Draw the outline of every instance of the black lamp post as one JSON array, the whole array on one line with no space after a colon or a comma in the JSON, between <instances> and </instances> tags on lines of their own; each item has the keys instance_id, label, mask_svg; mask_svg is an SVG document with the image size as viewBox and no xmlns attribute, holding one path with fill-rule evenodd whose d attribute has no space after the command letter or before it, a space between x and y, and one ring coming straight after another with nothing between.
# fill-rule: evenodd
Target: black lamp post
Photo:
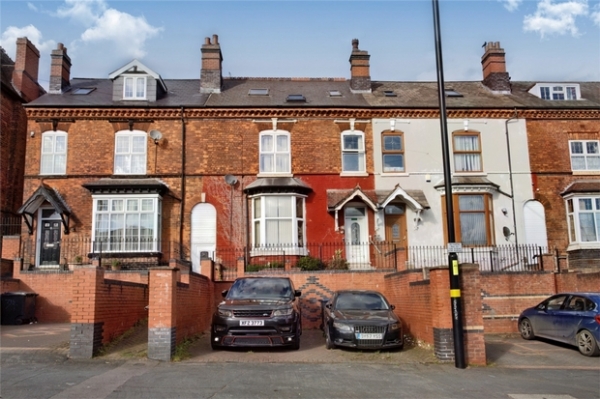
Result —
<instances>
[{"instance_id":1,"label":"black lamp post","mask_svg":"<svg viewBox=\"0 0 600 399\"><path fill-rule=\"evenodd\" d=\"M435 42L436 54L436 63L440 112L440 118L442 145L443 165L445 188L447 234L449 246L448 253L448 260L450 280L450 293L452 317L455 361L455 367L463 369L466 368L464 353L463 334L462 312L460 284L460 270L456 250L453 207L451 174L446 112L442 54L439 15L439 5L438 0L432 0L433 8Z\"/></svg>"}]
</instances>

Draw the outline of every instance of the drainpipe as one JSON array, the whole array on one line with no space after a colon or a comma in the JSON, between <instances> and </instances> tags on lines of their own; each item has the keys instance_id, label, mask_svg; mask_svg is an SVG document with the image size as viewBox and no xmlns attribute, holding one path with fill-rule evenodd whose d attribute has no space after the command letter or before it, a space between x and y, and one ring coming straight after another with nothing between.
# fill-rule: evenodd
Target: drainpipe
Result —
<instances>
[{"instance_id":1,"label":"drainpipe","mask_svg":"<svg viewBox=\"0 0 600 399\"><path fill-rule=\"evenodd\" d=\"M182 147L181 162L182 160L181 169L181 192L179 231L180 253L183 246L183 229L184 209L186 194L186 179L185 181L186 173L186 158L185 154L186 142L186 128L185 121L184 108L182 105L181 110L181 125Z\"/></svg>"},{"instance_id":2,"label":"drainpipe","mask_svg":"<svg viewBox=\"0 0 600 399\"><path fill-rule=\"evenodd\" d=\"M508 123L512 120L518 120L518 113L515 108L514 116L510 118L505 121L505 129L507 149L508 161L509 170L510 192L511 203L512 205L513 223L515 240L515 244L518 250L518 237L516 220L515 203L514 192L513 177L511 156L510 143L508 127ZM517 257L519 256L517 252Z\"/></svg>"}]
</instances>

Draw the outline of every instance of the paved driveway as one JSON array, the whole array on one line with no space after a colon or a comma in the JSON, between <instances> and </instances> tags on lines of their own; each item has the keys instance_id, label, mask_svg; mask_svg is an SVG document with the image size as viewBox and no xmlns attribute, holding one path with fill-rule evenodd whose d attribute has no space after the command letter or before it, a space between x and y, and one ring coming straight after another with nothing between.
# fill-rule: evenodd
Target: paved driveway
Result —
<instances>
[{"instance_id":1,"label":"paved driveway","mask_svg":"<svg viewBox=\"0 0 600 399\"><path fill-rule=\"evenodd\" d=\"M213 351L210 347L209 338L207 334L190 343L185 352L189 355L182 360L188 362L216 363L222 362L335 363L358 362L400 364L418 364L439 363L430 345L407 345L402 351L365 351L342 349L326 350L321 330L304 330L299 351L276 349L232 349ZM587 369L600 370L600 357L591 358L581 355L576 348L540 340L527 341L520 338L517 334L505 335L486 335L486 351L489 367L525 368ZM3 359L48 356L63 358L68 356L70 324L33 324L20 326L2 326L0 351ZM147 328L140 328L104 350L101 358L117 358L121 359L145 357L147 352Z\"/></svg>"}]
</instances>

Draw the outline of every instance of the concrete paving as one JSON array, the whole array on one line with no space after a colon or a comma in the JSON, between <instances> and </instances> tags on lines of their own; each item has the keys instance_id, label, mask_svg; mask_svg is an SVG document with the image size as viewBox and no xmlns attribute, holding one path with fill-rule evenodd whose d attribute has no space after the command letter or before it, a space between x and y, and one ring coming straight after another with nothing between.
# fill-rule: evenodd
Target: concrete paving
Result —
<instances>
[{"instance_id":1,"label":"concrete paving","mask_svg":"<svg viewBox=\"0 0 600 399\"><path fill-rule=\"evenodd\" d=\"M182 354L178 353L178 360L191 363L346 363L353 362L391 364L397 365L408 364L445 364L436 358L430 345L415 343L406 345L404 349L399 351L366 351L342 349L326 350L321 330L304 330L300 349L296 351L287 349L229 349L213 351L210 347L208 334L204 334L189 342ZM589 358L580 354L576 348L543 340L526 341L516 334L486 335L486 353L489 367L520 368L600 370L600 357ZM1 326L0 351L3 361L35 359L45 359L54 362L68 359L70 324L38 324ZM146 357L147 343L147 328L143 325L131 331L118 341L104 349L98 359L111 360L121 360L142 359Z\"/></svg>"}]
</instances>

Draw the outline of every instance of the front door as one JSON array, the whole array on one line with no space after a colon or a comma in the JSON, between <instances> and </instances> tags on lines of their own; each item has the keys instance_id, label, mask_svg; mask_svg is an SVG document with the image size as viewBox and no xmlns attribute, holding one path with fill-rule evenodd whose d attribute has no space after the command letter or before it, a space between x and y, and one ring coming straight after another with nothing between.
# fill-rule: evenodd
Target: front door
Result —
<instances>
[{"instance_id":1,"label":"front door","mask_svg":"<svg viewBox=\"0 0 600 399\"><path fill-rule=\"evenodd\" d=\"M58 266L60 261L61 231L61 222L60 217L54 210L42 209L42 213L40 221L40 236L39 259L39 266Z\"/></svg>"},{"instance_id":2,"label":"front door","mask_svg":"<svg viewBox=\"0 0 600 399\"><path fill-rule=\"evenodd\" d=\"M407 232L405 212L405 204L391 204L386 206L384 211L385 215L385 241L394 243L397 248L406 248L407 242Z\"/></svg>"},{"instance_id":3,"label":"front door","mask_svg":"<svg viewBox=\"0 0 600 399\"><path fill-rule=\"evenodd\" d=\"M345 216L345 229L346 257L351 269L369 265L368 223L367 219L366 208L358 206L351 206L345 208L344 212Z\"/></svg>"}]
</instances>

